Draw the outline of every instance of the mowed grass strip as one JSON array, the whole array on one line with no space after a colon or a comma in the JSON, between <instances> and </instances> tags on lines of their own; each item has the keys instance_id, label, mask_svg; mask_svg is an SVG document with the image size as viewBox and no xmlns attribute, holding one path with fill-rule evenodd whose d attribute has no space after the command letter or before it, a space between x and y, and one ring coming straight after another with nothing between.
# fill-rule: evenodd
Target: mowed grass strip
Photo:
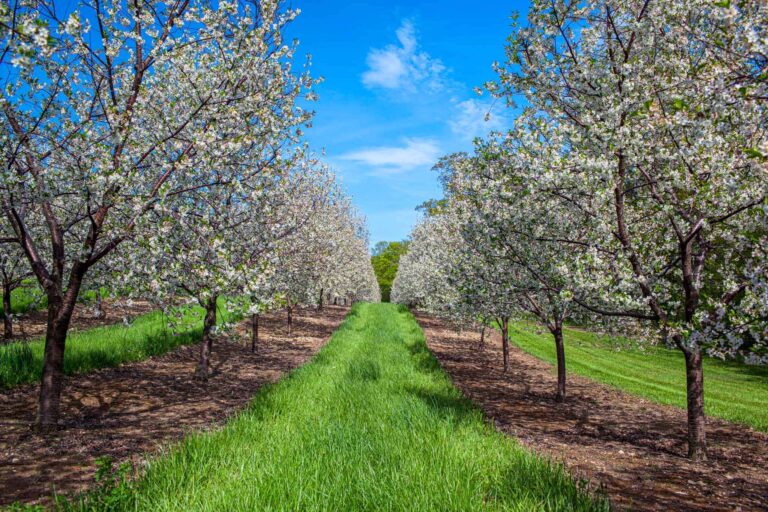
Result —
<instances>
[{"instance_id":1,"label":"mowed grass strip","mask_svg":"<svg viewBox=\"0 0 768 512\"><path fill-rule=\"evenodd\" d=\"M654 345L643 350L627 340L618 339L574 329L567 329L564 335L566 347L566 364L568 371L587 377L659 403L675 405L682 408L686 406L685 363L681 352ZM704 364L705 411L708 415L750 426L760 431L768 432L768 368L706 358ZM556 359L554 343L549 333L540 331L529 325L520 323L510 329L510 340L525 351L554 365Z\"/></svg>"},{"instance_id":2,"label":"mowed grass strip","mask_svg":"<svg viewBox=\"0 0 768 512\"><path fill-rule=\"evenodd\" d=\"M129 325L119 324L71 332L67 339L63 371L68 375L86 372L101 368L114 367L124 363L143 360L169 351L182 345L197 343L202 336L203 308L193 307L186 310L178 328L173 330L168 327L168 319L161 310L137 316ZM21 384L37 382L41 379L44 349L44 339L26 342L16 342L0 345L0 388L12 388ZM237 317L229 318L225 308L220 307L218 317L220 323L236 321Z\"/></svg>"},{"instance_id":3,"label":"mowed grass strip","mask_svg":"<svg viewBox=\"0 0 768 512\"><path fill-rule=\"evenodd\" d=\"M100 500L110 503L110 510L191 511L365 511L372 510L413 511L469 511L474 510L555 511L608 510L607 503L589 494L560 467L532 454L485 422L479 410L461 396L428 350L422 332L409 312L392 304L357 304L326 346L310 363L296 370L277 383L259 391L251 405L219 431L191 436L162 456L149 462L142 477L105 497L97 493L70 505L75 509L100 509Z\"/></svg>"}]
</instances>

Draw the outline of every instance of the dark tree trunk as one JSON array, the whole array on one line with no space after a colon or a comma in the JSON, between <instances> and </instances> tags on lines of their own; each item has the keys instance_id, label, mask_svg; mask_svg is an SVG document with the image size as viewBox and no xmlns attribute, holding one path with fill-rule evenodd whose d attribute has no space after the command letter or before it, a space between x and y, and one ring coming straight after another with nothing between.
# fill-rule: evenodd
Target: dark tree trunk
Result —
<instances>
[{"instance_id":1,"label":"dark tree trunk","mask_svg":"<svg viewBox=\"0 0 768 512\"><path fill-rule=\"evenodd\" d=\"M217 296L212 296L205 305L205 316L204 320L199 362L195 374L195 378L202 381L208 380L210 361L210 355L212 351L212 345L213 341L212 332L216 325L216 316Z\"/></svg>"},{"instance_id":2,"label":"dark tree trunk","mask_svg":"<svg viewBox=\"0 0 768 512\"><path fill-rule=\"evenodd\" d=\"M318 308L319 310L323 310L323 303L324 293L324 289L321 288L319 296L319 301Z\"/></svg>"},{"instance_id":3,"label":"dark tree trunk","mask_svg":"<svg viewBox=\"0 0 768 512\"><path fill-rule=\"evenodd\" d=\"M503 355L503 368L504 372L508 372L509 362L509 318L502 318L501 321L502 341Z\"/></svg>"},{"instance_id":4,"label":"dark tree trunk","mask_svg":"<svg viewBox=\"0 0 768 512\"><path fill-rule=\"evenodd\" d=\"M483 326L481 329L480 344L483 345L485 344L485 340L486 326Z\"/></svg>"},{"instance_id":5,"label":"dark tree trunk","mask_svg":"<svg viewBox=\"0 0 768 512\"><path fill-rule=\"evenodd\" d=\"M11 295L12 290L10 286L5 285L3 289L4 335L4 339L11 339L13 335L12 308Z\"/></svg>"},{"instance_id":6,"label":"dark tree trunk","mask_svg":"<svg viewBox=\"0 0 768 512\"><path fill-rule=\"evenodd\" d=\"M254 313L251 318L252 328L251 353L255 353L258 342L259 334L259 313Z\"/></svg>"},{"instance_id":7,"label":"dark tree trunk","mask_svg":"<svg viewBox=\"0 0 768 512\"><path fill-rule=\"evenodd\" d=\"M292 313L292 306L289 305L287 308L287 326L288 336L292 335L292 326L293 322Z\"/></svg>"},{"instance_id":8,"label":"dark tree trunk","mask_svg":"<svg viewBox=\"0 0 768 512\"><path fill-rule=\"evenodd\" d=\"M556 347L557 365L557 373L558 379L557 384L556 401L561 402L565 401L566 395L566 367L564 343L562 328L558 327L553 332Z\"/></svg>"},{"instance_id":9,"label":"dark tree trunk","mask_svg":"<svg viewBox=\"0 0 768 512\"><path fill-rule=\"evenodd\" d=\"M333 303L335 307L337 305L338 297L334 297Z\"/></svg>"},{"instance_id":10,"label":"dark tree trunk","mask_svg":"<svg viewBox=\"0 0 768 512\"><path fill-rule=\"evenodd\" d=\"M706 424L704 408L703 371L701 349L697 348L683 350L686 364L687 398L688 430L688 457L696 461L703 461L707 459L706 431Z\"/></svg>"},{"instance_id":11,"label":"dark tree trunk","mask_svg":"<svg viewBox=\"0 0 768 512\"><path fill-rule=\"evenodd\" d=\"M79 292L80 282L73 283L64 298L55 293L49 293L48 298L48 315L42 374L38 407L37 428L43 432L49 432L57 429L60 413L60 399L64 383L64 358L66 339L74 308L74 304Z\"/></svg>"}]
</instances>

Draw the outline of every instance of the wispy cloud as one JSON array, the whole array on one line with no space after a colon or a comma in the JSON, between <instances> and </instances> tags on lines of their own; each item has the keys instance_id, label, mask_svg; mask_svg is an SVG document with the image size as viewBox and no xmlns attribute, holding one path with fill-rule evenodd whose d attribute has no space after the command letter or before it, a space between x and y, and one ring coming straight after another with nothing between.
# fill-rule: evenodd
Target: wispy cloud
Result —
<instances>
[{"instance_id":1,"label":"wispy cloud","mask_svg":"<svg viewBox=\"0 0 768 512\"><path fill-rule=\"evenodd\" d=\"M420 89L439 90L444 86L443 74L447 69L440 60L432 57L426 52L420 49L415 27L411 21L405 19L395 33L399 44L390 44L383 48L371 49L366 57L368 68L362 75L363 84L370 89L377 88L410 92L416 91L418 85Z\"/></svg>"},{"instance_id":2,"label":"wispy cloud","mask_svg":"<svg viewBox=\"0 0 768 512\"><path fill-rule=\"evenodd\" d=\"M343 160L350 161L372 168L370 174L374 175L383 176L398 174L419 168L432 167L442 153L438 145L433 139L406 138L402 146L382 146L367 148L342 154L339 158Z\"/></svg>"},{"instance_id":3,"label":"wispy cloud","mask_svg":"<svg viewBox=\"0 0 768 512\"><path fill-rule=\"evenodd\" d=\"M491 131L503 129L508 124L508 120L504 114L502 109L497 108L496 111L501 110L502 114L494 113L492 109L494 106L492 102L479 99L468 99L455 104L453 117L448 122L451 130L454 134L465 140L472 140L477 137L485 136Z\"/></svg>"}]
</instances>

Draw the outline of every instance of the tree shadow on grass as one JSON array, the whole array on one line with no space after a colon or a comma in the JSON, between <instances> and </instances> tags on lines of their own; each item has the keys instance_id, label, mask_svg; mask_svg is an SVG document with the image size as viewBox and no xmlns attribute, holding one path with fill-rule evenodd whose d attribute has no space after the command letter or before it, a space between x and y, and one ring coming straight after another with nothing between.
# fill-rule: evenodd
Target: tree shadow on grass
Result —
<instances>
[{"instance_id":1,"label":"tree shadow on grass","mask_svg":"<svg viewBox=\"0 0 768 512\"><path fill-rule=\"evenodd\" d=\"M413 396L417 398L426 405L442 419L458 425L468 424L481 421L482 416L479 410L467 399L456 392L449 389L441 390L428 389L421 386L407 385L403 388L409 396Z\"/></svg>"},{"instance_id":2,"label":"tree shadow on grass","mask_svg":"<svg viewBox=\"0 0 768 512\"><path fill-rule=\"evenodd\" d=\"M378 381L381 375L381 369L378 362L366 357L361 357L353 360L348 363L346 375L347 380L354 381Z\"/></svg>"},{"instance_id":3,"label":"tree shadow on grass","mask_svg":"<svg viewBox=\"0 0 768 512\"><path fill-rule=\"evenodd\" d=\"M428 374L442 374L442 369L438 361L429 350L423 340L419 339L419 340L405 344L418 371Z\"/></svg>"},{"instance_id":4,"label":"tree shadow on grass","mask_svg":"<svg viewBox=\"0 0 768 512\"><path fill-rule=\"evenodd\" d=\"M750 365L736 361L724 361L713 359L705 360L705 364L708 363L719 369L726 369L728 372L741 374L749 376L750 380L761 381L768 381L768 366Z\"/></svg>"}]
</instances>

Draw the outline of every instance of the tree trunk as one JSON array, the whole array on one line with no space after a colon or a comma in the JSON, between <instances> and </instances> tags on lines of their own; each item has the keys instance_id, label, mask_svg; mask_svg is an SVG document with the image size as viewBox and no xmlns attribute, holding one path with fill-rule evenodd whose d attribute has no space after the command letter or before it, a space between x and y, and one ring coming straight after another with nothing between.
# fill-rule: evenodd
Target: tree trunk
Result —
<instances>
[{"instance_id":1,"label":"tree trunk","mask_svg":"<svg viewBox=\"0 0 768 512\"><path fill-rule=\"evenodd\" d=\"M252 333L251 352L255 353L258 342L259 334L259 313L254 313L251 318L252 328Z\"/></svg>"},{"instance_id":2,"label":"tree trunk","mask_svg":"<svg viewBox=\"0 0 768 512\"><path fill-rule=\"evenodd\" d=\"M703 461L707 459L706 433L706 425L704 409L704 398L702 354L700 348L696 347L695 349L683 349L686 365L687 397L688 429L688 457L695 461Z\"/></svg>"},{"instance_id":3,"label":"tree trunk","mask_svg":"<svg viewBox=\"0 0 768 512\"><path fill-rule=\"evenodd\" d=\"M48 297L48 315L43 365L38 407L37 428L42 432L49 432L57 429L60 413L60 399L64 383L64 373L63 369L66 339L80 284L76 283L68 291L65 299L51 292Z\"/></svg>"},{"instance_id":4,"label":"tree trunk","mask_svg":"<svg viewBox=\"0 0 768 512\"><path fill-rule=\"evenodd\" d=\"M503 368L504 372L508 372L509 360L509 322L508 318L503 318L501 321L502 341L503 353Z\"/></svg>"},{"instance_id":5,"label":"tree trunk","mask_svg":"<svg viewBox=\"0 0 768 512\"><path fill-rule=\"evenodd\" d=\"M480 344L483 345L485 344L485 339L486 327L484 324L483 327L482 326L481 331Z\"/></svg>"},{"instance_id":6,"label":"tree trunk","mask_svg":"<svg viewBox=\"0 0 768 512\"><path fill-rule=\"evenodd\" d=\"M292 306L289 305L287 308L287 324L288 336L292 335L292 325L293 321L292 316Z\"/></svg>"},{"instance_id":7,"label":"tree trunk","mask_svg":"<svg viewBox=\"0 0 768 512\"><path fill-rule=\"evenodd\" d=\"M106 314L103 309L103 305L102 301L101 290L97 290L96 300L94 306L94 316L98 319L102 319L106 317Z\"/></svg>"},{"instance_id":8,"label":"tree trunk","mask_svg":"<svg viewBox=\"0 0 768 512\"><path fill-rule=\"evenodd\" d=\"M319 296L319 302L318 309L322 311L323 309L323 305L324 289L321 288Z\"/></svg>"},{"instance_id":9,"label":"tree trunk","mask_svg":"<svg viewBox=\"0 0 768 512\"><path fill-rule=\"evenodd\" d=\"M205 382L208 378L209 365L212 348L213 339L211 334L216 325L216 314L217 296L212 296L205 305L205 313L199 363L195 373L195 378Z\"/></svg>"},{"instance_id":10,"label":"tree trunk","mask_svg":"<svg viewBox=\"0 0 768 512\"><path fill-rule=\"evenodd\" d=\"M12 308L11 297L11 286L5 285L3 289L4 335L4 339L11 339L13 335Z\"/></svg>"},{"instance_id":11,"label":"tree trunk","mask_svg":"<svg viewBox=\"0 0 768 512\"><path fill-rule=\"evenodd\" d=\"M566 395L566 366L564 344L562 328L556 328L553 332L556 347L557 365L557 373L558 379L557 384L556 401L561 402L565 401Z\"/></svg>"}]
</instances>

